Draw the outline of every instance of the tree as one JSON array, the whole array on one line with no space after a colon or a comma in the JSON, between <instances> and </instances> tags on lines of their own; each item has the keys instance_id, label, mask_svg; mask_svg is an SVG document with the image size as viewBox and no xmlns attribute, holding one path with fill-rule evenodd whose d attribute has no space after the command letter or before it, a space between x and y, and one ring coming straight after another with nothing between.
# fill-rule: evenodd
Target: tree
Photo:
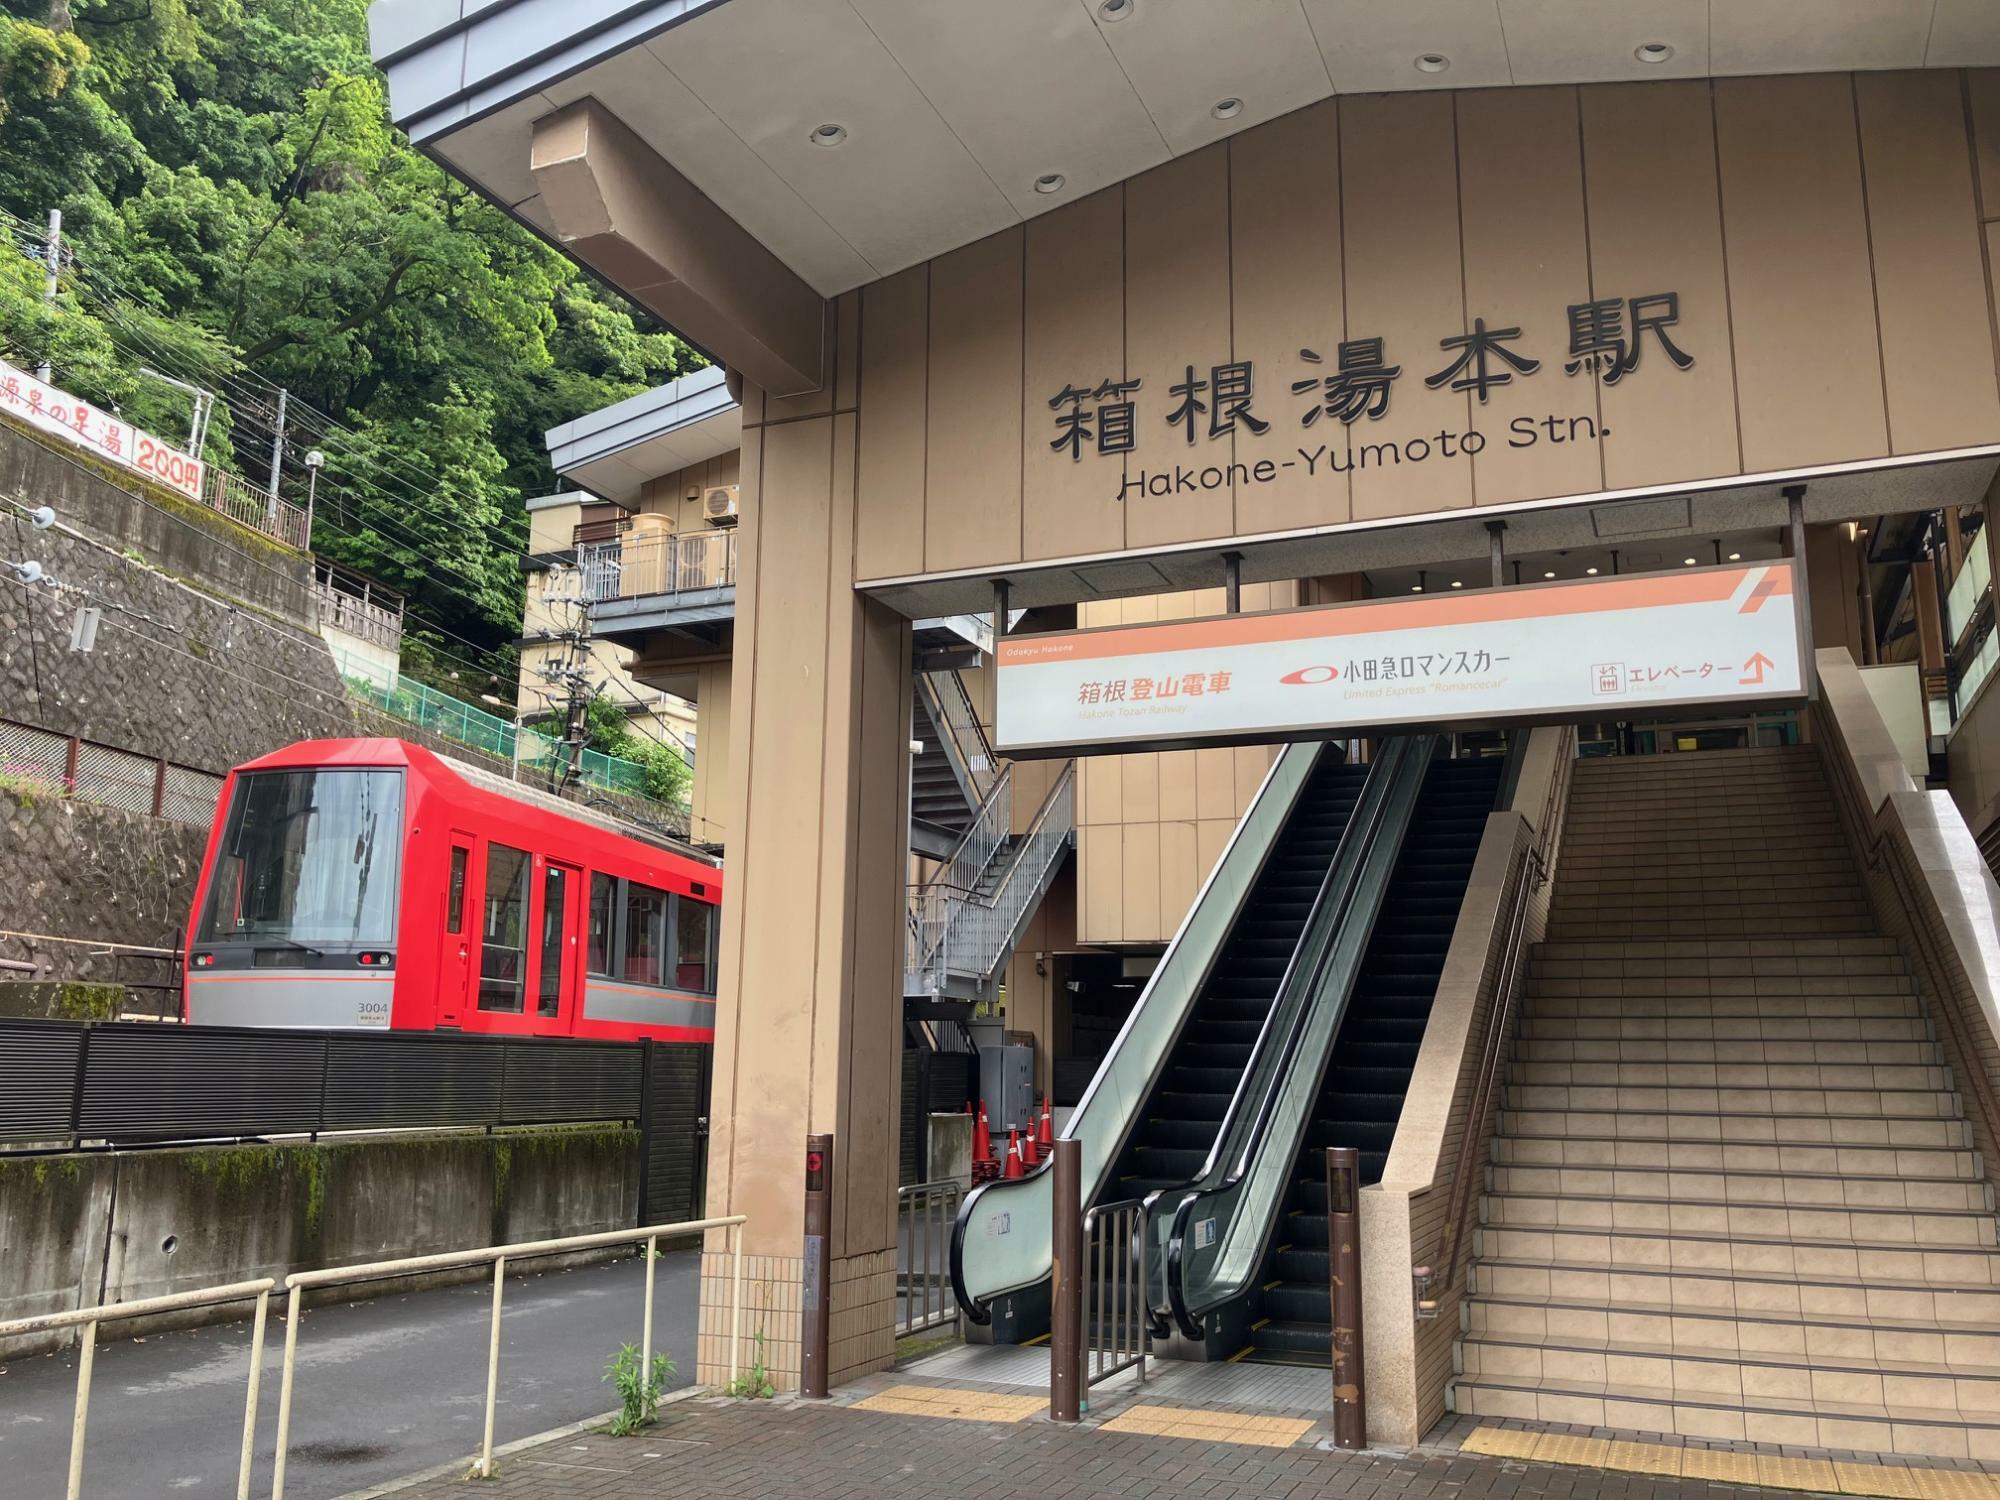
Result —
<instances>
[{"instance_id":1,"label":"tree","mask_svg":"<svg viewBox=\"0 0 2000 1500\"><path fill-rule=\"evenodd\" d=\"M585 747L642 766L648 795L659 801L686 804L693 772L680 748L633 730L625 710L612 698L601 693L587 704L585 724Z\"/></svg>"},{"instance_id":2,"label":"tree","mask_svg":"<svg viewBox=\"0 0 2000 1500\"><path fill-rule=\"evenodd\" d=\"M362 0L0 0L0 207L17 217L15 248L54 206L77 256L53 310L42 304L40 266L0 244L0 352L21 363L49 358L61 384L174 440L187 432L187 397L136 373L146 363L221 393L204 457L262 479L273 436L272 386L294 397L293 461L312 446L324 451L314 548L407 594L418 670L456 657L462 685L502 659L520 629L526 496L555 487L542 444L546 428L695 368L700 358L413 149L386 120L385 85L368 60Z\"/></svg>"}]
</instances>

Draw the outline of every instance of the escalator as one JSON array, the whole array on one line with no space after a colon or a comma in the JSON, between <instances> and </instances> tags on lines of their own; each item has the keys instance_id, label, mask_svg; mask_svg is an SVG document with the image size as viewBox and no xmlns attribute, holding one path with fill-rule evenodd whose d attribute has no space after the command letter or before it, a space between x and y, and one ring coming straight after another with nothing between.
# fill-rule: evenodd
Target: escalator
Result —
<instances>
[{"instance_id":1,"label":"escalator","mask_svg":"<svg viewBox=\"0 0 2000 1500\"><path fill-rule=\"evenodd\" d=\"M1332 866L1348 857L1344 837L1383 796L1382 760L1374 768L1348 767L1337 748L1297 743L1283 750L1062 1132L1079 1143L1085 1202L1104 1203L1141 1197L1188 1178L1207 1154L1290 967ZM953 1232L952 1263L955 1291L969 1321L980 1326L999 1314L995 1337L1028 1337L1040 1331L1050 1264L1051 1190L1046 1168L1020 1180L986 1184L967 1197Z\"/></svg>"},{"instance_id":2,"label":"escalator","mask_svg":"<svg viewBox=\"0 0 2000 1500\"><path fill-rule=\"evenodd\" d=\"M1292 1164L1290 1185L1250 1300L1249 1360L1326 1366L1331 1340L1324 1148L1334 1146L1358 1147L1363 1185L1381 1180L1479 844L1500 790L1505 765L1498 759L1434 762L1430 767L1319 1089L1311 1126Z\"/></svg>"},{"instance_id":3,"label":"escalator","mask_svg":"<svg viewBox=\"0 0 2000 1500\"><path fill-rule=\"evenodd\" d=\"M1133 1127L1108 1185L1099 1196L1110 1199L1138 1198L1193 1177L1208 1153L1267 1016L1369 773L1366 766L1348 766L1330 754L1321 757L1258 877L1167 1062L1167 1067Z\"/></svg>"}]
</instances>

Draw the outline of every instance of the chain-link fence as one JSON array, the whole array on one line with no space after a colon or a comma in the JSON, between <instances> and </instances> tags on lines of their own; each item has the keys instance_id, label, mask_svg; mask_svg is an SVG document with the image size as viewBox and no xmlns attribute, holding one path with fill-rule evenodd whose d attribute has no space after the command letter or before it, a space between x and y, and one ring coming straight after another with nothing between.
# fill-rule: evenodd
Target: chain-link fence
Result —
<instances>
[{"instance_id":1,"label":"chain-link fence","mask_svg":"<svg viewBox=\"0 0 2000 1500\"><path fill-rule=\"evenodd\" d=\"M217 774L0 718L0 783L201 826L212 821L223 778Z\"/></svg>"}]
</instances>

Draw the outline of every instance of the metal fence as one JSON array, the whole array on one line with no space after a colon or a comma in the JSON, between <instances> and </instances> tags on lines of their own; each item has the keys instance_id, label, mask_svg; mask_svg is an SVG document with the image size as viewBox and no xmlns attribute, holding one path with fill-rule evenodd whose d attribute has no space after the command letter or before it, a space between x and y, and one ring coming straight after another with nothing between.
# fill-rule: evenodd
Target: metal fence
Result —
<instances>
[{"instance_id":1,"label":"metal fence","mask_svg":"<svg viewBox=\"0 0 2000 1500\"><path fill-rule=\"evenodd\" d=\"M952 1231L964 1190L956 1180L947 1179L899 1188L898 1200L898 1337L957 1322L959 1313L951 1286L949 1256Z\"/></svg>"},{"instance_id":2,"label":"metal fence","mask_svg":"<svg viewBox=\"0 0 2000 1500\"><path fill-rule=\"evenodd\" d=\"M413 1032L409 1033L0 1019L0 1143L153 1142L372 1129L501 1126L605 1120L646 1121L647 1049L663 1081L661 1105L672 1100L705 1117L705 1066L674 1071L677 1053L708 1050L697 1043L640 1043ZM658 1149L694 1149L688 1137L662 1129Z\"/></svg>"},{"instance_id":3,"label":"metal fence","mask_svg":"<svg viewBox=\"0 0 2000 1500\"><path fill-rule=\"evenodd\" d=\"M307 512L240 476L209 465L202 500L209 508L248 528L266 534L302 552L309 548Z\"/></svg>"},{"instance_id":4,"label":"metal fence","mask_svg":"<svg viewBox=\"0 0 2000 1500\"><path fill-rule=\"evenodd\" d=\"M271 1496L281 1500L285 1492L303 1297L308 1289L491 1264L493 1273L482 1446L476 1465L479 1478L493 1478L493 1443L498 1389L505 1274L510 1261L632 1244L643 1246L646 1271L641 1326L641 1370L650 1375L658 1242L680 1240L719 1229L728 1232L732 1260L728 1378L734 1384L741 1357L743 1215L705 1220L679 1223L295 1273L286 1278L287 1310ZM65 1494L68 1500L80 1500L98 1325L252 1299L255 1307L247 1368L245 1409L236 1492L237 1500L248 1500L253 1474L254 1445L270 1298L277 1282L265 1278L189 1292L0 1323L0 1340L75 1326L83 1327Z\"/></svg>"},{"instance_id":5,"label":"metal fence","mask_svg":"<svg viewBox=\"0 0 2000 1500\"><path fill-rule=\"evenodd\" d=\"M1083 1225L1082 1332L1082 1387L1086 1389L1136 1366L1140 1383L1144 1381L1150 1324L1147 1213L1143 1200L1133 1199L1098 1205L1085 1214Z\"/></svg>"},{"instance_id":6,"label":"metal fence","mask_svg":"<svg viewBox=\"0 0 2000 1500\"><path fill-rule=\"evenodd\" d=\"M333 653L351 695L393 716L511 763L518 773L543 774L565 770L571 754L570 746L398 673L392 684L375 674L372 668L337 651ZM586 748L582 749L578 778L585 786L659 801L651 796L646 766ZM662 802L685 814L687 803Z\"/></svg>"},{"instance_id":7,"label":"metal fence","mask_svg":"<svg viewBox=\"0 0 2000 1500\"><path fill-rule=\"evenodd\" d=\"M599 603L616 599L698 592L734 585L736 576L736 531L732 528L680 534L628 531L618 539L584 543L577 548L577 564L582 580L582 597L585 603Z\"/></svg>"},{"instance_id":8,"label":"metal fence","mask_svg":"<svg viewBox=\"0 0 2000 1500\"><path fill-rule=\"evenodd\" d=\"M223 778L217 774L0 718L0 777L36 790L200 826L211 823Z\"/></svg>"}]
</instances>

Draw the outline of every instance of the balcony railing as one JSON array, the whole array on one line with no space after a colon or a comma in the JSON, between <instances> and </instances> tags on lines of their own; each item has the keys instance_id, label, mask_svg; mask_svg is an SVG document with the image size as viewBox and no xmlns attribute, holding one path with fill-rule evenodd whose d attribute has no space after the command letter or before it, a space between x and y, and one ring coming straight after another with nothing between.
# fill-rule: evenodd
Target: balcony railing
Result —
<instances>
[{"instance_id":1,"label":"balcony railing","mask_svg":"<svg viewBox=\"0 0 2000 1500\"><path fill-rule=\"evenodd\" d=\"M248 528L261 532L301 551L309 548L308 519L305 510L234 474L211 465L207 471L204 499L210 508Z\"/></svg>"},{"instance_id":2,"label":"balcony railing","mask_svg":"<svg viewBox=\"0 0 2000 1500\"><path fill-rule=\"evenodd\" d=\"M399 609L386 608L370 599L342 590L330 578L318 577L315 582L314 593L318 623L323 628L330 628L388 650L399 650L402 631L402 616Z\"/></svg>"},{"instance_id":3,"label":"balcony railing","mask_svg":"<svg viewBox=\"0 0 2000 1500\"><path fill-rule=\"evenodd\" d=\"M578 568L582 578L582 597L586 603L697 592L731 586L735 583L737 533L732 529L681 534L629 533L616 540L588 543L577 547Z\"/></svg>"}]
</instances>

